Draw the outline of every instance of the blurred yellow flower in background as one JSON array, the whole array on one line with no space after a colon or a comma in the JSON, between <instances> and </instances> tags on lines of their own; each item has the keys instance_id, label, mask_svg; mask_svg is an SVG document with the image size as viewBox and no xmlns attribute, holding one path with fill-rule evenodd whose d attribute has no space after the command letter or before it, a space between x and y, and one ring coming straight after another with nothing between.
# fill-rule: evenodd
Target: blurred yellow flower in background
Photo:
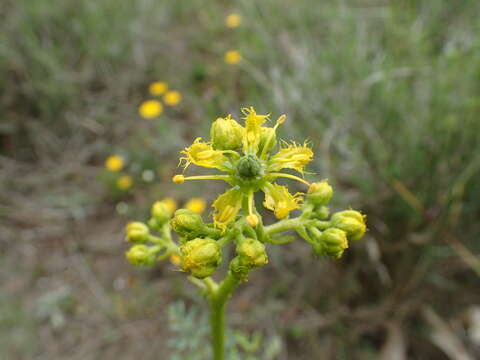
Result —
<instances>
[{"instance_id":1,"label":"blurred yellow flower in background","mask_svg":"<svg viewBox=\"0 0 480 360\"><path fill-rule=\"evenodd\" d=\"M170 258L171 263L175 265L180 265L181 261L181 258L177 255L171 255Z\"/></svg>"},{"instance_id":2,"label":"blurred yellow flower in background","mask_svg":"<svg viewBox=\"0 0 480 360\"><path fill-rule=\"evenodd\" d=\"M118 155L112 155L107 158L105 162L105 166L108 170L113 172L117 172L123 169L124 165L124 161L122 157Z\"/></svg>"},{"instance_id":3,"label":"blurred yellow flower in background","mask_svg":"<svg viewBox=\"0 0 480 360\"><path fill-rule=\"evenodd\" d=\"M225 20L227 27L232 28L238 27L239 26L241 22L241 18L240 15L233 13L227 16Z\"/></svg>"},{"instance_id":4,"label":"blurred yellow flower in background","mask_svg":"<svg viewBox=\"0 0 480 360\"><path fill-rule=\"evenodd\" d=\"M139 108L139 113L143 118L150 119L154 118L160 115L163 111L163 106L159 101L155 100L149 100L142 103Z\"/></svg>"},{"instance_id":5,"label":"blurred yellow flower in background","mask_svg":"<svg viewBox=\"0 0 480 360\"><path fill-rule=\"evenodd\" d=\"M132 187L133 183L133 179L131 176L127 175L124 175L118 178L116 183L118 188L121 190L127 190Z\"/></svg>"},{"instance_id":6,"label":"blurred yellow flower in background","mask_svg":"<svg viewBox=\"0 0 480 360\"><path fill-rule=\"evenodd\" d=\"M162 82L158 81L150 84L149 89L150 94L156 96L163 95L168 89L168 85L166 82Z\"/></svg>"},{"instance_id":7,"label":"blurred yellow flower in background","mask_svg":"<svg viewBox=\"0 0 480 360\"><path fill-rule=\"evenodd\" d=\"M173 91L169 91L164 95L163 99L166 105L172 106L176 106L181 100L182 99L182 95L178 91L172 90Z\"/></svg>"},{"instance_id":8,"label":"blurred yellow flower in background","mask_svg":"<svg viewBox=\"0 0 480 360\"><path fill-rule=\"evenodd\" d=\"M239 51L235 50L230 50L225 53L224 59L227 64L229 64L233 65L239 63L241 59L241 55Z\"/></svg>"},{"instance_id":9,"label":"blurred yellow flower in background","mask_svg":"<svg viewBox=\"0 0 480 360\"><path fill-rule=\"evenodd\" d=\"M198 214L202 214L205 211L206 207L206 202L204 199L200 198L192 198L186 203L185 207L189 210L193 212Z\"/></svg>"},{"instance_id":10,"label":"blurred yellow flower in background","mask_svg":"<svg viewBox=\"0 0 480 360\"><path fill-rule=\"evenodd\" d=\"M169 211L173 214L177 208L177 203L175 199L168 197L169 198L164 198L162 201L167 207Z\"/></svg>"}]
</instances>

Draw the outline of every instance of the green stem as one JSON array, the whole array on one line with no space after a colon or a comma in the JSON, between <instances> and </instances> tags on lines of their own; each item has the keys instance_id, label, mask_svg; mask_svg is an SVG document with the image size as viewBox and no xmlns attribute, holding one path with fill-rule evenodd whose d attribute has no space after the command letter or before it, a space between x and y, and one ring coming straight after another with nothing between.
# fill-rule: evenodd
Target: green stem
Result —
<instances>
[{"instance_id":1,"label":"green stem","mask_svg":"<svg viewBox=\"0 0 480 360\"><path fill-rule=\"evenodd\" d=\"M214 356L214 360L225 360L225 309L228 299L231 294L239 284L241 281L230 272L222 282L211 294L209 299L211 311L210 317L211 329L211 339Z\"/></svg>"}]
</instances>

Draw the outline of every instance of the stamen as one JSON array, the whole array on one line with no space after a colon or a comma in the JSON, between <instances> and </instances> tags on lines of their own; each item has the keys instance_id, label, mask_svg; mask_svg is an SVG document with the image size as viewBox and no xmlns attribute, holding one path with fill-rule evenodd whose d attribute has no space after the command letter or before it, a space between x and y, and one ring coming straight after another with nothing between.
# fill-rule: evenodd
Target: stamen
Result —
<instances>
[{"instance_id":1,"label":"stamen","mask_svg":"<svg viewBox=\"0 0 480 360\"><path fill-rule=\"evenodd\" d=\"M183 183L187 180L222 180L227 182L231 179L229 175L212 175L192 176L186 177L183 175L175 175L172 179L173 182L177 184L181 184Z\"/></svg>"}]
</instances>

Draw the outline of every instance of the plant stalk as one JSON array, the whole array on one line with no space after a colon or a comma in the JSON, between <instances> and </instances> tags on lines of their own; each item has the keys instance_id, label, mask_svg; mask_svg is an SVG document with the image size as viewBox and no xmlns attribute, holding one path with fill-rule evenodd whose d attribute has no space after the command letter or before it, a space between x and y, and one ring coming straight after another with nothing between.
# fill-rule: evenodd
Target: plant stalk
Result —
<instances>
[{"instance_id":1,"label":"plant stalk","mask_svg":"<svg viewBox=\"0 0 480 360\"><path fill-rule=\"evenodd\" d=\"M240 283L240 279L238 279L230 271L218 288L211 292L209 301L210 305L210 309L211 337L214 360L225 360L225 309L230 295Z\"/></svg>"}]
</instances>

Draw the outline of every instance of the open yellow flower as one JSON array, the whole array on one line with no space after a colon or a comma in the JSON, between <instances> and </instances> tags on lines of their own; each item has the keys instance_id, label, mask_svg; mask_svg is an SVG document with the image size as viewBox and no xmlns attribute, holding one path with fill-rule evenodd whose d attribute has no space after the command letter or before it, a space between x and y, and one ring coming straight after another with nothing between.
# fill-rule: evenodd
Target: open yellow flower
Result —
<instances>
[{"instance_id":1,"label":"open yellow flower","mask_svg":"<svg viewBox=\"0 0 480 360\"><path fill-rule=\"evenodd\" d=\"M119 177L116 182L118 189L126 191L127 190L131 188L133 184L133 179L131 176L127 175L122 175L124 176Z\"/></svg>"},{"instance_id":2,"label":"open yellow flower","mask_svg":"<svg viewBox=\"0 0 480 360\"><path fill-rule=\"evenodd\" d=\"M285 186L274 184L268 183L262 188L265 193L265 200L263 204L267 209L272 210L277 218L282 219L288 216L289 212L298 208L298 205L302 198L299 194L292 195Z\"/></svg>"},{"instance_id":3,"label":"open yellow flower","mask_svg":"<svg viewBox=\"0 0 480 360\"><path fill-rule=\"evenodd\" d=\"M159 101L155 100L147 100L140 105L139 109L139 113L143 118L148 119L152 119L160 115L163 111L163 106Z\"/></svg>"},{"instance_id":4,"label":"open yellow flower","mask_svg":"<svg viewBox=\"0 0 480 360\"><path fill-rule=\"evenodd\" d=\"M205 211L206 207L206 202L204 199L200 198L192 198L186 203L185 208L193 212L198 214L202 214Z\"/></svg>"},{"instance_id":5,"label":"open yellow flower","mask_svg":"<svg viewBox=\"0 0 480 360\"><path fill-rule=\"evenodd\" d=\"M124 165L124 161L122 157L118 155L112 155L107 158L105 162L105 166L108 170L113 172L117 172L123 169Z\"/></svg>"},{"instance_id":6,"label":"open yellow flower","mask_svg":"<svg viewBox=\"0 0 480 360\"><path fill-rule=\"evenodd\" d=\"M226 16L228 17L225 18L225 22L227 26L227 27L232 28L238 27L239 26L241 22L241 18L239 14L233 13L230 14Z\"/></svg>"},{"instance_id":7,"label":"open yellow flower","mask_svg":"<svg viewBox=\"0 0 480 360\"><path fill-rule=\"evenodd\" d=\"M175 106L182 100L182 96L179 91L173 90L171 91L167 91L163 98L163 99L166 105L171 106Z\"/></svg>"},{"instance_id":8,"label":"open yellow flower","mask_svg":"<svg viewBox=\"0 0 480 360\"><path fill-rule=\"evenodd\" d=\"M192 163L198 166L209 168L216 168L222 170L226 170L225 164L228 160L225 156L223 151L218 150L214 150L210 143L203 142L201 137L195 139L194 143L189 147L182 151L181 153L186 155L180 159L185 161L185 167Z\"/></svg>"},{"instance_id":9,"label":"open yellow flower","mask_svg":"<svg viewBox=\"0 0 480 360\"><path fill-rule=\"evenodd\" d=\"M241 56L240 52L236 50L229 50L231 51L227 51L224 56L224 59L227 64L233 65L238 64L241 60L242 57Z\"/></svg>"},{"instance_id":10,"label":"open yellow flower","mask_svg":"<svg viewBox=\"0 0 480 360\"><path fill-rule=\"evenodd\" d=\"M154 96L159 96L164 94L168 89L168 84L165 82L158 81L150 84L149 89L150 94Z\"/></svg>"},{"instance_id":11,"label":"open yellow flower","mask_svg":"<svg viewBox=\"0 0 480 360\"><path fill-rule=\"evenodd\" d=\"M211 132L212 136L211 142L204 142L198 137L191 146L182 151L185 169L190 163L203 167L217 169L227 174L217 174L194 176L175 175L173 181L179 185L187 180L223 180L233 187L219 196L213 203L215 211L213 215L215 225L223 230L236 219L237 215L242 208L248 223L254 227L258 225L259 221L255 213L254 196L255 192L260 191L265 193L264 207L274 212L275 216L282 219L287 217L291 211L298 209L303 198L299 193L291 194L286 187L274 183L275 179L282 177L296 180L310 187L310 184L302 178L288 173L279 172L283 169L294 169L303 175L305 166L312 160L313 151L306 143L302 145L293 144L281 146L278 152L271 154L277 145L276 130L286 119L285 115L280 116L273 127L266 126L269 115L257 114L254 107L241 109L244 115L245 126L240 125L229 115L224 118L219 118L213 123ZM242 141L231 141L238 138Z\"/></svg>"},{"instance_id":12,"label":"open yellow flower","mask_svg":"<svg viewBox=\"0 0 480 360\"><path fill-rule=\"evenodd\" d=\"M312 160L313 156L313 152L306 144L302 145L298 145L294 143L280 149L279 152L270 158L269 171L278 171L285 168L293 169L303 174L303 168Z\"/></svg>"}]
</instances>

